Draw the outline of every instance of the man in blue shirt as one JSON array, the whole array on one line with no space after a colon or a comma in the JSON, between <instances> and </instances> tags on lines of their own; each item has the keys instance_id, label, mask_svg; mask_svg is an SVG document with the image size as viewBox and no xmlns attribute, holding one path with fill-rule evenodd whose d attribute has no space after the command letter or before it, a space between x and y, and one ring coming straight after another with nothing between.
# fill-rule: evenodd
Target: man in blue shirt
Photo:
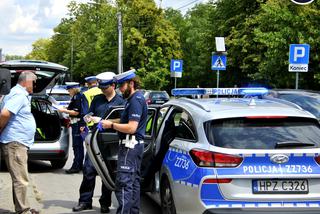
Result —
<instances>
[{"instance_id":1,"label":"man in blue shirt","mask_svg":"<svg viewBox=\"0 0 320 214\"><path fill-rule=\"evenodd\" d=\"M95 96L92 102L88 113L92 113L92 118L85 116L87 122L94 120L93 117L103 118L107 112L109 112L112 106L124 105L125 102L122 97L115 93L115 88L116 86L113 77L116 75L112 72L105 72L97 76L99 82L99 87L103 93ZM74 207L72 211L76 212L89 209L92 209L92 199L94 192L96 175L97 175L96 169L94 167L87 154L86 155L85 161L83 169L83 179L80 188L80 195L79 202L78 206ZM101 190L102 194L99 201L101 206L100 213L109 213L109 208L111 205L111 196L112 192L106 188L104 184L102 184L102 188Z\"/></svg>"},{"instance_id":2,"label":"man in blue shirt","mask_svg":"<svg viewBox=\"0 0 320 214\"><path fill-rule=\"evenodd\" d=\"M11 176L13 184L13 198L16 213L39 213L29 207L27 198L28 176L27 162L28 156L27 151L34 142L34 137L36 130L36 125L35 120L31 112L31 98L29 94L33 93L33 83L36 81L37 77L32 71L24 71L19 76L17 85L11 89L10 93L4 97L1 105L0 122L0 142L8 170Z\"/></svg>"},{"instance_id":3,"label":"man in blue shirt","mask_svg":"<svg viewBox=\"0 0 320 214\"><path fill-rule=\"evenodd\" d=\"M116 189L115 191L119 206L116 213L121 214L139 214L140 206L140 171L144 145L144 141L148 110L143 94L138 90L140 87L140 81L135 75L134 70L129 71L115 76L119 83L125 82L126 88L123 94L123 98L127 99L127 102L119 123L115 123L109 120L105 120L101 121L103 128L112 128L119 132L120 144L118 154L116 184Z\"/></svg>"}]
</instances>

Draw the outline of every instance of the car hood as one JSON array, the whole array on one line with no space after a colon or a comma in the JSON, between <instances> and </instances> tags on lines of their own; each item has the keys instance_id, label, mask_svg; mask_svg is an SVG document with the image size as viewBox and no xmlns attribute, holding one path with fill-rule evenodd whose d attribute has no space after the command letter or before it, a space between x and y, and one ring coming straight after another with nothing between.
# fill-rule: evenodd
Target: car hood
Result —
<instances>
[{"instance_id":1,"label":"car hood","mask_svg":"<svg viewBox=\"0 0 320 214\"><path fill-rule=\"evenodd\" d=\"M23 71L27 71L26 70L34 72L38 78L35 85L33 94L38 95L42 95L46 93L46 89L54 86L57 81L61 76L61 75L65 75L68 69L67 67L54 63L44 61L26 60L11 60L13 61L8 61L0 63L0 68L5 68L10 70L11 74L11 86L15 86L17 82L19 74Z\"/></svg>"}]
</instances>

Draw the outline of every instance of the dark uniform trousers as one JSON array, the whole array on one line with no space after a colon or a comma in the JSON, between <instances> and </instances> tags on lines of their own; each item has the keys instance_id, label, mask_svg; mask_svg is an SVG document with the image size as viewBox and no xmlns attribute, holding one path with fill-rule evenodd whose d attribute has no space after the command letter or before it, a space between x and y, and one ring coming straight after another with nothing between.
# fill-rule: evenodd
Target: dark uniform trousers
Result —
<instances>
[{"instance_id":1,"label":"dark uniform trousers","mask_svg":"<svg viewBox=\"0 0 320 214\"><path fill-rule=\"evenodd\" d=\"M75 123L71 125L72 129L73 148L74 152L74 156L73 163L71 168L75 169L79 169L79 170L83 168L84 153L84 149L83 140L80 134L80 128L79 123Z\"/></svg>"},{"instance_id":2,"label":"dark uniform trousers","mask_svg":"<svg viewBox=\"0 0 320 214\"><path fill-rule=\"evenodd\" d=\"M92 199L94 192L96 176L97 176L97 172L95 168L87 154L85 158L85 160L83 168L83 179L80 188L80 194L79 203L83 203L92 205ZM111 207L111 197L112 191L106 188L104 184L102 184L102 186L101 190L102 194L99 201L101 206Z\"/></svg>"},{"instance_id":3,"label":"dark uniform trousers","mask_svg":"<svg viewBox=\"0 0 320 214\"><path fill-rule=\"evenodd\" d=\"M122 143L119 148L118 155L118 160L116 180L116 188L115 192L117 199L119 203L119 206L117 210L117 214L139 214L140 206L140 172L141 164L143 153L143 148L144 148L143 144L136 144L134 149L127 148Z\"/></svg>"}]
</instances>

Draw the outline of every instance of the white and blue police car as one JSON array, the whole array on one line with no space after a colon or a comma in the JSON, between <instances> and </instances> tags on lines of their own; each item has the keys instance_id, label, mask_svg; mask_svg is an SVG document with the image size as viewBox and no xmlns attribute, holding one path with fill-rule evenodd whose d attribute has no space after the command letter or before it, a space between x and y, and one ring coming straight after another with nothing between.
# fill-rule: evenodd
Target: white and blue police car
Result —
<instances>
[{"instance_id":1,"label":"white and blue police car","mask_svg":"<svg viewBox=\"0 0 320 214\"><path fill-rule=\"evenodd\" d=\"M171 214L180 213L200 214L219 213L320 213L320 128L318 120L313 115L294 104L283 100L273 99L274 100L257 99L252 96L267 93L267 89L255 88L203 89L174 89L172 94L176 96L201 95L244 95L248 98L227 98L191 99L185 98L173 99L161 106L149 106L148 121L146 133L144 156L142 166L143 184L143 190L161 204L162 212ZM86 140L89 155L97 170L109 190L114 188L118 143L117 133L110 129L103 132L94 131ZM124 107L116 107L105 116L113 120L119 117Z\"/></svg>"}]
</instances>

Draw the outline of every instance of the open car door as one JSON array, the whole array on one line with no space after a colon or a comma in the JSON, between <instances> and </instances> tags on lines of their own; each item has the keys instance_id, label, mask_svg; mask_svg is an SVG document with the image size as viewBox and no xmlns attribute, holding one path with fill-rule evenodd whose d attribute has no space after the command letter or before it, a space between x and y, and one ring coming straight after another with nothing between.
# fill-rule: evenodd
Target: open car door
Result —
<instances>
[{"instance_id":1,"label":"open car door","mask_svg":"<svg viewBox=\"0 0 320 214\"><path fill-rule=\"evenodd\" d=\"M86 138L86 146L89 157L96 169L102 180L108 189L113 190L115 189L115 181L117 165L118 156L119 140L118 135L116 131L112 129L107 129L101 132L97 130L93 130ZM153 157L153 153L155 148L154 141L155 126L158 107L156 106L148 106L148 115L146 129L146 134L144 142L144 151L142 163L141 168L141 174L145 170L148 162ZM124 108L123 106L121 107L113 107L109 114L107 115L106 119L116 119L120 118Z\"/></svg>"}]
</instances>

